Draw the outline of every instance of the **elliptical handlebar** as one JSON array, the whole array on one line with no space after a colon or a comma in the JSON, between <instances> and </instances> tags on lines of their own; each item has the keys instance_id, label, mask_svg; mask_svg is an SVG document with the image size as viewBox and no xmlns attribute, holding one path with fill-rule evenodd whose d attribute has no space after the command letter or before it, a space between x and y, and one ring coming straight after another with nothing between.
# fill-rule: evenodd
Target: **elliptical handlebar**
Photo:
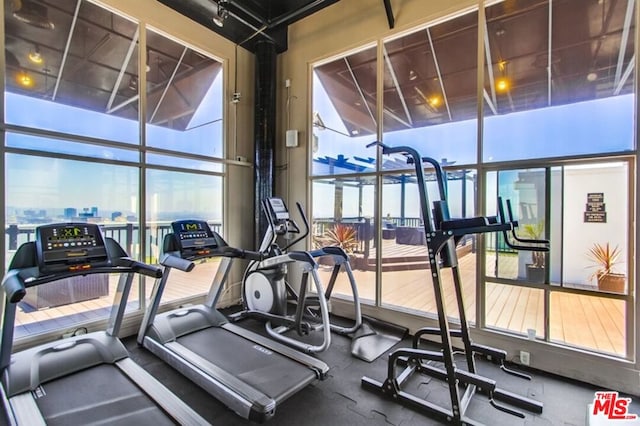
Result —
<instances>
[{"instance_id":1,"label":"elliptical handlebar","mask_svg":"<svg viewBox=\"0 0 640 426\"><path fill-rule=\"evenodd\" d=\"M305 227L305 231L301 233L299 237L295 239L282 249L286 252L291 246L292 246L306 238L309 234L310 230L310 226L308 220L308 219L300 202L296 202L297 209ZM289 222L298 228L298 233L300 230L294 222L289 220Z\"/></svg>"}]
</instances>

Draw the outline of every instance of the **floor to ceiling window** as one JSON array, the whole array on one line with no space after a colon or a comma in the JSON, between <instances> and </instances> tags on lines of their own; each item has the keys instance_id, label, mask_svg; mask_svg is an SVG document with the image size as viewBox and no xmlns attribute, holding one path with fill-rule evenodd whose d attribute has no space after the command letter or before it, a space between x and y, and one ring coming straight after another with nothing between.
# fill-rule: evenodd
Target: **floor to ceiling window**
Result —
<instances>
[{"instance_id":1,"label":"floor to ceiling window","mask_svg":"<svg viewBox=\"0 0 640 426\"><path fill-rule=\"evenodd\" d=\"M380 273L364 276L359 284L382 307L433 316L436 312L430 280L425 279L426 251L413 168L404 157L378 157L362 148L380 133L383 143L393 146L408 145L439 162L447 172L448 200L452 217L498 214L498 199L509 202L519 238L550 240L550 252L515 250L502 235L486 234L465 238L458 247L467 316L480 328L628 359L632 357L634 288L631 250L633 244L634 131L635 1L507 0L489 3L480 15L477 10L455 15L378 42L377 57L370 56L358 74L348 68L352 53L314 66L313 107L314 145L312 183L313 199L322 199L313 210L314 221L331 222L337 215L324 200L342 198L344 183L334 175L366 174L370 206L380 206L382 210L373 209L369 269ZM429 197L439 198L426 167ZM455 318L455 301L447 301L448 315ZM451 287L444 272L444 291ZM382 92L372 89L378 78ZM375 47L365 49L373 56Z\"/></svg>"},{"instance_id":2,"label":"floor to ceiling window","mask_svg":"<svg viewBox=\"0 0 640 426\"><path fill-rule=\"evenodd\" d=\"M485 183L487 212L495 211L497 196L510 200L513 212L520 222L519 236L523 238L549 238L551 245L550 253L514 251L498 240L486 240L485 326L622 357L630 357L632 302L629 280L631 196L629 191L633 168L628 157L618 156L634 149L634 113L633 76L635 27L633 17L635 2L584 2L572 0L533 0L525 2L500 2L486 8L483 161L486 165ZM609 153L617 154L617 158L607 159Z\"/></svg>"},{"instance_id":3,"label":"floor to ceiling window","mask_svg":"<svg viewBox=\"0 0 640 426\"><path fill-rule=\"evenodd\" d=\"M222 126L222 63L170 37L86 0L62 0L54 2L35 0L28 2L4 2L5 50L3 135L5 235L3 247L7 266L19 244L33 239L34 228L40 224L56 222L91 222L100 224L105 235L116 239L134 257L147 262L157 262L164 235L169 232L171 220L189 216L207 220L220 232L222 228L223 141ZM84 277L85 283L57 282L47 292L32 290L19 307L16 337L56 330L60 332L106 316L113 298L117 277ZM167 299L174 300L201 294L206 291L216 264L201 267L202 279L172 283ZM144 300L137 290L131 295L129 309L134 310L144 306ZM140 110L146 111L146 129L141 133ZM91 289L77 298L77 285ZM146 294L151 286L147 279Z\"/></svg>"},{"instance_id":4,"label":"floor to ceiling window","mask_svg":"<svg viewBox=\"0 0 640 426\"><path fill-rule=\"evenodd\" d=\"M476 171L472 168L459 167L476 163L476 100L477 48L477 12L469 12L383 42L384 80L383 109L383 142L389 146L409 146L415 148L421 155L435 159L447 170L448 200L452 215L462 218L475 212L475 189ZM438 314L432 284L428 271L426 243L415 175L412 165L402 156L384 157L381 166L383 171L382 210L384 226L390 230L383 242L380 260L382 264L382 303L393 307ZM468 320L475 321L475 280L476 260L473 237L464 239L457 250L464 279L464 296ZM451 275L444 270L443 277L447 315L458 318ZM431 201L438 199L438 189L434 174L427 169L427 187Z\"/></svg>"},{"instance_id":5,"label":"floor to ceiling window","mask_svg":"<svg viewBox=\"0 0 640 426\"><path fill-rule=\"evenodd\" d=\"M376 81L375 77L376 49L374 45L316 66L313 72L313 142L312 174L315 178L313 182L313 244L317 247L328 245L339 245L349 254L361 297L368 301L375 301L375 279L376 239L374 223L375 208L374 199L375 180L369 175L376 170L375 150L366 146L376 139ZM352 296L346 274L339 274L334 294ZM321 265L320 272L326 284L330 276L331 265Z\"/></svg>"}]
</instances>

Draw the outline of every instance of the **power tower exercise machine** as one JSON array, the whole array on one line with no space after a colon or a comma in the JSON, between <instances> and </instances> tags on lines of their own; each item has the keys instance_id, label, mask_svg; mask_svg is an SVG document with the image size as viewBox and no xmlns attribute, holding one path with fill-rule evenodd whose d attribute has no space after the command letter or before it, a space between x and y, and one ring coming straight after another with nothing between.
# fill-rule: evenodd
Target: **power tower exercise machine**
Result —
<instances>
[{"instance_id":1,"label":"power tower exercise machine","mask_svg":"<svg viewBox=\"0 0 640 426\"><path fill-rule=\"evenodd\" d=\"M264 254L230 247L204 220L183 220L172 223L172 233L165 236L160 264L164 266L162 278L155 281L150 302L144 316L138 336L139 343L205 390L240 416L258 422L262 422L274 416L277 405L312 382L326 378L329 368L324 362L229 322L225 316L215 308L235 258L262 262ZM196 267L195 261L220 257L220 263L209 292L203 304L180 308L158 314L162 296L172 269L190 272ZM298 262L304 265L305 271L317 277L317 264L307 252L291 252L264 260L269 265Z\"/></svg>"},{"instance_id":2,"label":"power tower exercise machine","mask_svg":"<svg viewBox=\"0 0 640 426\"><path fill-rule=\"evenodd\" d=\"M547 251L549 242L545 240L519 239L514 231L518 224L513 218L509 206L509 219L505 218L501 200L498 200L499 213L498 217L481 217L454 219L450 218L447 200L446 175L436 160L426 157L421 157L415 149L406 146L388 147L377 142L384 155L398 153L408 156L408 161L414 164L419 192L421 212L424 225L430 270L438 314L439 328L422 328L415 333L411 348L397 349L389 355L387 376L383 383L368 377L362 377L361 385L366 389L378 392L407 406L424 412L441 420L457 424L477 424L464 414L477 390L487 395L492 406L504 412L523 418L524 414L516 410L497 403L498 400L535 413L542 413L542 403L526 397L498 388L496 381L478 374L474 355L489 356L498 363L503 371L527 379L532 379L528 375L508 369L503 365L507 355L505 351L474 343L471 339L465 313L459 266L455 246L465 235L495 232L501 232L510 246L518 250ZM402 388L416 372L446 381L450 399L450 407L445 407L411 394ZM460 324L460 329L452 329L449 324L444 299L443 287L441 281L441 268L451 268ZM429 206L423 162L429 163L435 173L440 199L433 202L433 211ZM462 340L466 369L456 366L451 338L458 338ZM420 341L422 336L436 336L440 338L440 351L420 349ZM400 373L396 375L396 366L404 366ZM510 242L510 238L515 238L517 243Z\"/></svg>"},{"instance_id":3,"label":"power tower exercise machine","mask_svg":"<svg viewBox=\"0 0 640 426\"><path fill-rule=\"evenodd\" d=\"M98 225L87 223L42 225L35 230L35 240L20 245L1 284L6 294L0 354L0 370L2 374L2 385L0 389L9 424L18 425L124 424L157 425L173 424L200 425L208 423L148 373L132 361L118 335L127 304L127 300L134 276L140 273L154 278L161 277L162 269L131 260L115 240L103 237ZM12 354L15 320L17 307L29 288L48 284L61 279L99 273L120 274L114 302L106 331L83 334L44 344Z\"/></svg>"},{"instance_id":4,"label":"power tower exercise machine","mask_svg":"<svg viewBox=\"0 0 640 426\"><path fill-rule=\"evenodd\" d=\"M300 203L296 203L298 211L304 225L303 232L292 218L286 205L282 199L274 197L262 200L262 209L268 221L268 226L258 251L263 255L263 259L251 262L245 272L242 284L243 305L244 310L230 316L235 321L249 317L265 321L265 328L268 334L275 339L304 352L313 353L322 352L331 345L331 331L347 336L356 332L362 325L361 309L357 286L346 252L340 247L325 247L307 252L313 259L330 258L333 265L331 276L325 290L313 274L314 294L308 294L309 272L304 270L298 289L294 289L287 280L289 262L273 264L270 260L287 253L291 247L308 236L310 229L307 218ZM329 303L336 281L341 270L347 274L351 290L354 307L354 323L350 326L341 326L330 322L329 313ZM323 332L320 344L311 344L283 334L294 329L298 336L307 335L314 330ZM295 312L290 312L290 305Z\"/></svg>"}]
</instances>

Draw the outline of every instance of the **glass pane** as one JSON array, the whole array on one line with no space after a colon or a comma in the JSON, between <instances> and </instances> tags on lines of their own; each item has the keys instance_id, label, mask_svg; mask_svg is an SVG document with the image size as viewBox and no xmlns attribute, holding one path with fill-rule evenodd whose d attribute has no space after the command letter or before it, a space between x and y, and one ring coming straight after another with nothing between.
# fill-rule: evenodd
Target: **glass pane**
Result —
<instances>
[{"instance_id":1,"label":"glass pane","mask_svg":"<svg viewBox=\"0 0 640 426\"><path fill-rule=\"evenodd\" d=\"M16 2L5 2L6 49L5 54L7 69L5 74L6 98L5 118L8 123L73 134L137 144L139 140L137 88L130 85L130 81L137 80L137 40L138 28L137 24L89 2L80 2L73 0L58 0L53 7L42 3L45 17L39 26L31 25L18 18L25 4L15 12L9 8Z\"/></svg>"},{"instance_id":2,"label":"glass pane","mask_svg":"<svg viewBox=\"0 0 640 426\"><path fill-rule=\"evenodd\" d=\"M486 60L484 93L485 107L483 160L487 162L601 153L631 150L634 146L634 53L635 27L633 18L629 26L625 26L625 15L633 16L634 2L593 2L578 0L529 0L525 1L507 0L486 8L487 28Z\"/></svg>"},{"instance_id":3,"label":"glass pane","mask_svg":"<svg viewBox=\"0 0 640 426\"><path fill-rule=\"evenodd\" d=\"M436 159L444 164L468 164L476 162L477 116L476 100L477 96L477 11L466 14L384 43L385 74L384 79L384 143L391 146L407 145L415 148L425 155ZM405 163L386 158L382 168L388 169L403 168Z\"/></svg>"},{"instance_id":4,"label":"glass pane","mask_svg":"<svg viewBox=\"0 0 640 426\"><path fill-rule=\"evenodd\" d=\"M313 248L339 245L349 254L351 267L353 269L359 295L362 301L374 302L375 298L375 268L374 203L375 179L371 177L353 177L348 178L313 180L312 234ZM351 298L352 294L347 274L339 273L333 294ZM329 282L333 265L320 258L319 274L322 282L325 287Z\"/></svg>"},{"instance_id":5,"label":"glass pane","mask_svg":"<svg viewBox=\"0 0 640 426\"><path fill-rule=\"evenodd\" d=\"M325 64L314 67L313 80L313 162L312 175L327 175L374 171L376 151L372 148L366 148L367 144L376 140L377 129L376 114L376 48L372 47Z\"/></svg>"},{"instance_id":6,"label":"glass pane","mask_svg":"<svg viewBox=\"0 0 640 426\"><path fill-rule=\"evenodd\" d=\"M519 238L539 240L546 238L548 227L545 222L546 201L546 169L520 169L518 170L502 170L498 172L492 172L487 175L487 209L489 215L496 215L498 201L498 197L502 197L502 203L506 214L508 214L507 201L511 204L514 219L518 220L519 226L516 231ZM548 260L545 252L518 250L508 246L502 233L490 233L485 236L487 254L486 275L490 277L524 280L535 283L542 283L546 282ZM560 246L560 242L556 241L555 245ZM516 242L510 237L511 243Z\"/></svg>"},{"instance_id":7,"label":"glass pane","mask_svg":"<svg viewBox=\"0 0 640 426\"><path fill-rule=\"evenodd\" d=\"M146 257L148 262L157 263L162 250L165 235L171 232L171 222L175 220L188 219L197 219L206 220L215 232L222 234L222 177L149 169L147 175L146 213L148 227L146 231L147 250ZM163 303L205 293L208 291L219 264L219 258L201 262L191 273L175 270L171 271L163 297ZM151 286L147 286L147 297L151 296Z\"/></svg>"},{"instance_id":8,"label":"glass pane","mask_svg":"<svg viewBox=\"0 0 640 426\"><path fill-rule=\"evenodd\" d=\"M382 226L381 266L382 270L382 299L384 304L402 308L437 314L432 281L428 272L429 267L427 249L415 175L409 174L392 174L384 176L382 196L383 213ZM448 202L452 218L473 216L475 211L475 186L476 174L474 170L456 170L447 172ZM476 268L475 235L470 235L463 238L456 249L463 288L463 295L467 320L475 321ZM459 318L451 272L443 269L441 275L448 317ZM426 173L427 187L431 201L437 200L438 189L432 174Z\"/></svg>"},{"instance_id":9,"label":"glass pane","mask_svg":"<svg viewBox=\"0 0 640 426\"><path fill-rule=\"evenodd\" d=\"M617 293L625 293L629 292L627 280L628 272L629 195L628 197L629 167L626 162L606 162L602 163L564 167L563 232L563 285L568 286Z\"/></svg>"},{"instance_id":10,"label":"glass pane","mask_svg":"<svg viewBox=\"0 0 640 426\"><path fill-rule=\"evenodd\" d=\"M150 153L146 153L146 158L147 164L184 168L188 170L197 170L211 172L223 172L223 164L199 160L176 156L163 155Z\"/></svg>"},{"instance_id":11,"label":"glass pane","mask_svg":"<svg viewBox=\"0 0 640 426\"><path fill-rule=\"evenodd\" d=\"M147 146L195 154L218 157L223 157L223 108L222 67L221 63L153 31L148 30L147 35L147 89Z\"/></svg>"},{"instance_id":12,"label":"glass pane","mask_svg":"<svg viewBox=\"0 0 640 426\"><path fill-rule=\"evenodd\" d=\"M101 224L105 235L116 239L131 256L137 257L138 235L137 231L138 215L137 203L138 185L138 168L13 154L6 154L6 207L7 231L5 238L7 263L11 260L18 246L27 241L34 241L34 227L44 223L79 221L88 221ZM24 302L19 305L16 319L17 323L16 337L58 329L73 330L81 322L105 318L108 314L115 292L118 276L91 275L84 278L73 278L30 289ZM138 309L137 288L135 284L130 295L128 309Z\"/></svg>"},{"instance_id":13,"label":"glass pane","mask_svg":"<svg viewBox=\"0 0 640 426\"><path fill-rule=\"evenodd\" d=\"M625 344L626 338L625 323L626 301L607 298L559 292L552 292L550 299L550 340L619 356L626 356L626 349Z\"/></svg>"},{"instance_id":14,"label":"glass pane","mask_svg":"<svg viewBox=\"0 0 640 426\"><path fill-rule=\"evenodd\" d=\"M138 149L133 150L113 148L109 146L88 144L57 139L32 136L14 133L7 133L5 139L7 147L19 148L64 154L76 155L100 159L134 162L138 163L140 156Z\"/></svg>"},{"instance_id":15,"label":"glass pane","mask_svg":"<svg viewBox=\"0 0 640 426\"><path fill-rule=\"evenodd\" d=\"M486 282L485 311L486 326L528 336L532 334L539 338L544 338L544 290L519 286L498 284Z\"/></svg>"}]
</instances>

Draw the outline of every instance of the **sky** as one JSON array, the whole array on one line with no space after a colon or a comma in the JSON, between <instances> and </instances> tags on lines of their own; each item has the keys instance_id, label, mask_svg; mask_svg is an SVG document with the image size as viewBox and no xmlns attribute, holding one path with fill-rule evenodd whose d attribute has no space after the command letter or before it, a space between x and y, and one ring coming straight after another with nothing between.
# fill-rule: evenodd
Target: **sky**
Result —
<instances>
[{"instance_id":1,"label":"sky","mask_svg":"<svg viewBox=\"0 0 640 426\"><path fill-rule=\"evenodd\" d=\"M484 122L483 161L490 162L555 157L624 151L633 150L634 96L630 94L565 105L495 116L486 116ZM422 155L460 165L477 163L476 143L477 120L467 120L439 125L405 130L384 134L383 142L390 146L409 146L418 150ZM318 112L327 129L314 127L315 141L314 159L344 155L351 163L364 165L353 157L367 158L376 156L375 148L365 148L376 139L375 135L349 137L342 134L349 132L314 72L313 99L313 113ZM314 217L334 217L334 205L325 201L334 198L334 185L315 183L314 188ZM400 216L399 185L387 185L383 194L383 215ZM360 193L355 189L349 189L353 194L344 196L343 217L355 217L359 215L358 202ZM419 217L419 204L415 185L407 185L406 216ZM450 192L449 201L452 212L461 210L461 196L460 185L449 182ZM361 212L365 216L373 216L373 186L367 186L363 192L363 204ZM315 176L331 175L329 166L313 161L313 172ZM469 211L473 211L473 203L469 200L467 204ZM374 163L364 171L375 171ZM337 173L352 173L353 171L342 169Z\"/></svg>"},{"instance_id":2,"label":"sky","mask_svg":"<svg viewBox=\"0 0 640 426\"><path fill-rule=\"evenodd\" d=\"M629 150L633 148L633 95L623 95L567 105L496 116L485 118L484 153L485 162ZM14 208L54 208L98 206L102 209L131 211L132 201L137 195L137 169L73 162L69 160L30 158L9 154L6 173L9 189L7 205ZM7 122L16 124L137 144L138 125L136 121L17 94L6 93ZM182 151L222 156L222 73L219 73L190 122L189 131L178 131L159 126L148 126L147 131L151 145L164 148L180 147ZM476 119L385 134L384 142L390 145L407 145L415 148L424 155L458 164L472 164L476 162ZM314 158L345 156L355 163L354 156L375 158L375 148L365 148L376 136L348 137L340 134L348 131L314 73L313 96L313 111L319 113L327 127L336 130L313 128L318 141ZM159 209L182 212L186 203L193 203L192 209L203 209L197 199L210 199L212 193L221 195L221 179L195 184L192 174L162 172L155 176L159 183L149 182L150 193ZM7 137L8 146L77 154L109 159L138 162L138 151L97 146L9 133ZM358 206L359 195L345 197L344 216L373 215L373 188L363 190L363 209ZM157 164L175 165L221 171L221 166L211 166L186 160L187 164L180 164L180 159L164 156L154 156L151 160ZM399 196L387 185L385 192L384 214L399 215ZM333 217L333 203L314 203L314 216L319 217ZM315 200L333 199L333 188L329 185L315 185ZM417 197L406 200L406 215L418 214ZM319 175L326 173L326 167L314 161L314 174ZM460 209L453 205L453 199L459 200L459 186L450 185L457 194L452 194L452 209ZM221 217L221 203L214 203L214 216ZM215 123L197 127L211 121Z\"/></svg>"},{"instance_id":3,"label":"sky","mask_svg":"<svg viewBox=\"0 0 640 426\"><path fill-rule=\"evenodd\" d=\"M634 94L627 94L571 104L494 116L486 116L484 122L483 149L483 161L492 162L624 151L633 149ZM476 145L478 121L474 119L400 131L384 134L383 143L392 146L410 146L417 149L421 154L440 161L444 158L459 165L477 163ZM375 148L366 148L367 144L377 139L375 135L348 137L339 133L348 133L336 109L314 72L313 111L319 113L326 127L334 130L313 128L318 140L314 158L331 157L335 159L338 153L348 157L375 157ZM319 175L327 174L327 167L314 161L314 174Z\"/></svg>"},{"instance_id":4,"label":"sky","mask_svg":"<svg viewBox=\"0 0 640 426\"><path fill-rule=\"evenodd\" d=\"M102 212L119 211L137 215L138 179L138 168L13 154L6 154L7 204L9 209L60 209L71 207L79 209L97 205ZM128 143L138 143L138 121L13 93L6 93L6 114L8 123ZM183 212L188 208L203 215L209 213L211 219L222 219L222 178L174 172L149 170L147 186L149 195L155 202L150 204L162 210L154 215L165 212ZM222 73L219 73L191 119L187 131L172 130L161 126L147 126L148 139L152 146L220 157L222 153ZM139 156L138 150L121 149L11 133L7 133L7 146L125 161L137 163ZM148 161L158 164L222 172L222 165L160 155L148 156ZM205 204L200 200L212 200ZM9 217L15 212L9 211Z\"/></svg>"}]
</instances>

